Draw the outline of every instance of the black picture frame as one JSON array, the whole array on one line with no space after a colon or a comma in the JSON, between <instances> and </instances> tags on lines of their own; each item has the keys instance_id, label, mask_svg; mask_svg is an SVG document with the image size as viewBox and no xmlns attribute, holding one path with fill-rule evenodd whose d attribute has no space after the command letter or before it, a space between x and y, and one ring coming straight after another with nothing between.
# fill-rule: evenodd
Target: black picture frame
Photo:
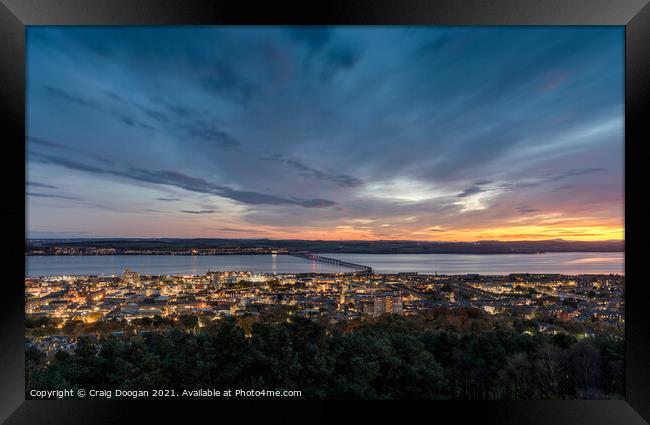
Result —
<instances>
[{"instance_id":1,"label":"black picture frame","mask_svg":"<svg viewBox=\"0 0 650 425\"><path fill-rule=\"evenodd\" d=\"M0 208L4 226L3 256L5 276L0 295L0 420L8 424L46 423L87 424L128 423L138 421L165 422L181 415L188 423L195 414L207 414L214 422L224 417L224 409L236 414L231 420L267 420L274 416L286 419L311 420L315 415L320 419L341 420L351 415L361 418L378 412L388 420L418 420L413 410L433 420L444 415L460 423L472 421L505 424L643 424L650 419L650 309L645 307L648 283L642 279L643 249L648 240L648 227L644 220L650 211L644 207L644 180L642 146L650 140L650 120L642 114L650 100L650 7L647 0L461 0L428 1L422 0L347 0L295 3L233 1L167 0L0 0L0 103L4 125L2 175L6 193ZM472 25L623 25L626 33L625 106L625 233L627 286L625 295L626 335L626 400L608 401L551 401L445 402L424 403L405 409L389 405L358 405L344 410L319 407L305 416L293 408L297 404L272 406L250 401L219 405L217 401L82 401L26 401L24 390L24 257L25 229L25 195L23 178L25 170L25 28L29 25L135 25L238 24L365 24Z\"/></svg>"}]
</instances>

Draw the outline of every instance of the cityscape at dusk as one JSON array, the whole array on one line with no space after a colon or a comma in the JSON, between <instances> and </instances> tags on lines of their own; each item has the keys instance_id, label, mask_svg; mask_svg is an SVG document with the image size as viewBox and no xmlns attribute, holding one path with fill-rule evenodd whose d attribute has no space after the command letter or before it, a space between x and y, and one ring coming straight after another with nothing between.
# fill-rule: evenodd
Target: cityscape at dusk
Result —
<instances>
[{"instance_id":1,"label":"cityscape at dusk","mask_svg":"<svg viewBox=\"0 0 650 425\"><path fill-rule=\"evenodd\" d=\"M110 399L237 398L517 400L625 399L624 71L624 29L620 27L66 27L27 27L27 71L25 301L25 399Z\"/></svg>"},{"instance_id":2,"label":"cityscape at dusk","mask_svg":"<svg viewBox=\"0 0 650 425\"><path fill-rule=\"evenodd\" d=\"M383 27L120 28L31 27L27 31L27 230L29 238L114 237L192 237L351 240L475 241L480 240L623 240L623 29L614 27Z\"/></svg>"}]
</instances>

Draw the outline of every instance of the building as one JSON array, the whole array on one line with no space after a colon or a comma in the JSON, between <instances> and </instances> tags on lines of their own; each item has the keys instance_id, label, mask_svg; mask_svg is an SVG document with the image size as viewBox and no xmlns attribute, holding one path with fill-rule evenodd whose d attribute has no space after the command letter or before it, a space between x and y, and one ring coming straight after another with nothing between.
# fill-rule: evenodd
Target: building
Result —
<instances>
[{"instance_id":1,"label":"building","mask_svg":"<svg viewBox=\"0 0 650 425\"><path fill-rule=\"evenodd\" d=\"M386 305L386 298L388 297L375 297L373 301L373 311L372 315L376 317L381 315L387 312Z\"/></svg>"},{"instance_id":2,"label":"building","mask_svg":"<svg viewBox=\"0 0 650 425\"><path fill-rule=\"evenodd\" d=\"M126 284L132 286L139 286L140 284L140 273L132 271L128 269L125 269L124 274L124 279L123 279Z\"/></svg>"}]
</instances>

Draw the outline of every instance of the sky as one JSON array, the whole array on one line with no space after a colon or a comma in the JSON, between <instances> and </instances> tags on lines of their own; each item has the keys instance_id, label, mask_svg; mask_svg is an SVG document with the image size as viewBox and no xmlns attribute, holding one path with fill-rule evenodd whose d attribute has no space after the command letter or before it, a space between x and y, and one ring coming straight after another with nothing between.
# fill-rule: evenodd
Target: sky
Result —
<instances>
[{"instance_id":1,"label":"sky","mask_svg":"<svg viewBox=\"0 0 650 425\"><path fill-rule=\"evenodd\" d=\"M466 241L491 240L623 240L624 104L624 28L618 27L27 27L27 126L26 225L29 238L102 237L204 237L233 238Z\"/></svg>"}]
</instances>

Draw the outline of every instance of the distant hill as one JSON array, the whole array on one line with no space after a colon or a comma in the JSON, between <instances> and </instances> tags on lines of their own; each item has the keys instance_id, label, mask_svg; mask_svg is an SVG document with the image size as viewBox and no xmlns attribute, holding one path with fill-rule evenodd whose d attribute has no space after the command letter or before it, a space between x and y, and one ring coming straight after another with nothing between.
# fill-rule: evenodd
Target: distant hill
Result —
<instances>
[{"instance_id":1,"label":"distant hill","mask_svg":"<svg viewBox=\"0 0 650 425\"><path fill-rule=\"evenodd\" d=\"M576 241L556 240L534 241L498 241L452 242L390 241L341 241L295 240L247 239L186 239L162 238L160 239L32 239L27 241L27 254L32 250L58 247L79 248L114 248L118 250L157 250L168 251L188 249L225 248L235 247L244 248L262 247L276 249L286 249L290 251L306 251L316 253L350 253L401 254L429 253L464 254L549 253L554 252L624 252L624 241Z\"/></svg>"}]
</instances>

